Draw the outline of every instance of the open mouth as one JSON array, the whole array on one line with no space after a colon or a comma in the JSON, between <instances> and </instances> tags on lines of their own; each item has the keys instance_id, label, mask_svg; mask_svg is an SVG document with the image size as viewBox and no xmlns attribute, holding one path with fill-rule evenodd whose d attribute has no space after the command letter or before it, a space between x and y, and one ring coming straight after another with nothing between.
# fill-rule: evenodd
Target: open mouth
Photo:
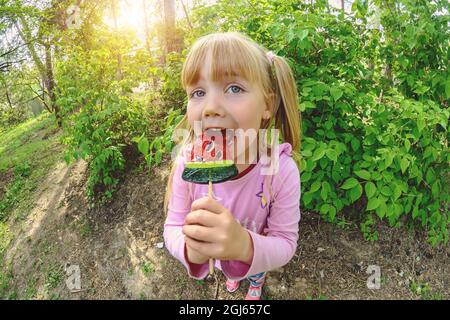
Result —
<instances>
[{"instance_id":1,"label":"open mouth","mask_svg":"<svg viewBox=\"0 0 450 320\"><path fill-rule=\"evenodd\" d=\"M225 136L227 132L227 130L229 134L233 132L233 129L226 128L220 127L210 127L205 129L205 132L209 134L219 134L219 133Z\"/></svg>"}]
</instances>

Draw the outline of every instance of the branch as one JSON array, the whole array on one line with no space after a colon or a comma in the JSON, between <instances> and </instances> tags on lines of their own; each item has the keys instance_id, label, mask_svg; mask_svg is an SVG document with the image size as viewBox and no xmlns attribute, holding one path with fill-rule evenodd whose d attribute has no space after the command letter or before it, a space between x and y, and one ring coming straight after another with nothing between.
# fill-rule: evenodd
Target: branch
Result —
<instances>
[{"instance_id":1,"label":"branch","mask_svg":"<svg viewBox=\"0 0 450 320\"><path fill-rule=\"evenodd\" d=\"M26 60L27 59L20 59L22 60L14 61L9 61L1 63L0 64L0 72L5 72L9 70L7 69L13 65L13 64L18 63L19 63Z\"/></svg>"},{"instance_id":2,"label":"branch","mask_svg":"<svg viewBox=\"0 0 450 320\"><path fill-rule=\"evenodd\" d=\"M27 24L26 20L21 16L19 16L19 18L21 22L24 29L25 30L21 30L17 22L15 24L16 27L19 34L19 35L26 44L27 42L27 47L41 75L41 76L45 76L45 70L44 66L37 53L30 39L31 37L31 33Z\"/></svg>"},{"instance_id":3,"label":"branch","mask_svg":"<svg viewBox=\"0 0 450 320\"><path fill-rule=\"evenodd\" d=\"M27 102L32 100L36 98L36 97L40 99L39 100L43 103L45 107L49 112L50 113L52 113L51 109L50 109L45 100L45 99L42 98L39 93L34 90L30 84L28 84L28 86L32 92L36 94L36 96L29 100Z\"/></svg>"},{"instance_id":4,"label":"branch","mask_svg":"<svg viewBox=\"0 0 450 320\"><path fill-rule=\"evenodd\" d=\"M184 0L180 0L181 3L186 17L190 30L193 30L193 27L190 21L190 20L187 10L183 1Z\"/></svg>"}]
</instances>

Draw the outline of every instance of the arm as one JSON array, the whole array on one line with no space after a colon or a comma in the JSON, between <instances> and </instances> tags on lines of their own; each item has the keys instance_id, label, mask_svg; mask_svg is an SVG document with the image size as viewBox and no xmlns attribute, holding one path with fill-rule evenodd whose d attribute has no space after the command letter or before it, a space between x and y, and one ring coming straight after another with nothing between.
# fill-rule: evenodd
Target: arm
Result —
<instances>
[{"instance_id":1,"label":"arm","mask_svg":"<svg viewBox=\"0 0 450 320\"><path fill-rule=\"evenodd\" d=\"M280 160L280 170L279 175L274 178L273 187L275 194L275 199L271 208L267 221L267 226L264 232L266 236L247 230L251 238L253 256L246 262L234 260L221 261L221 266L226 276L232 279L241 279L260 272L267 271L278 268L288 263L295 253L298 237L298 224L300 220L300 210L299 206L300 194L300 177L298 169L293 159L289 157L285 157L282 164Z\"/></svg>"},{"instance_id":2,"label":"arm","mask_svg":"<svg viewBox=\"0 0 450 320\"><path fill-rule=\"evenodd\" d=\"M175 169L172 184L172 188L169 200L167 216L164 226L164 235L165 245L169 252L184 265L187 270L190 277L198 279L204 279L208 273L208 262L198 264L189 262L188 257L195 261L199 261L194 252L188 252L184 235L182 232L185 218L190 211L192 200L190 197L189 192L188 183L182 180L181 175L184 168L184 164L180 162Z\"/></svg>"}]
</instances>

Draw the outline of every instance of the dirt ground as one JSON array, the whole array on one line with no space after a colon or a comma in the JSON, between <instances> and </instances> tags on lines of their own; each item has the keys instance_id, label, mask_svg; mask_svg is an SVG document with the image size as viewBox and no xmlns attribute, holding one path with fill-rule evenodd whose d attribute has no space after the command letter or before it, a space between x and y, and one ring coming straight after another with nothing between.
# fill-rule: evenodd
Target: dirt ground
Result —
<instances>
[{"instance_id":1,"label":"dirt ground","mask_svg":"<svg viewBox=\"0 0 450 320\"><path fill-rule=\"evenodd\" d=\"M163 210L163 197L169 169L167 165L156 168L152 175L137 168L128 171L113 199L104 205L90 205L85 195L86 175L86 164L81 161L68 166L60 162L38 189L39 197L35 208L23 223L15 224L12 230L15 236L6 253L3 268L9 268L11 275L11 285L17 293L17 298L51 299L215 299L215 283L213 278L207 278L204 282L190 279L181 264L169 254L167 250L158 246L163 240L163 225L165 217ZM357 228L342 229L324 222L314 213L302 212L299 243L295 257L283 268L269 272L263 295L265 299L450 299L450 246L434 248L427 244L425 234L401 229L391 229L384 225L379 226L380 239L373 244L366 242ZM71 265L79 266L81 274L81 290L70 291L65 283L68 277L64 269ZM224 284L225 279L221 274L218 299L244 299L248 283L243 283L238 291L233 294L226 292ZM381 282L379 289L368 289L367 282L370 275L366 271L370 265L380 266Z\"/></svg>"}]
</instances>

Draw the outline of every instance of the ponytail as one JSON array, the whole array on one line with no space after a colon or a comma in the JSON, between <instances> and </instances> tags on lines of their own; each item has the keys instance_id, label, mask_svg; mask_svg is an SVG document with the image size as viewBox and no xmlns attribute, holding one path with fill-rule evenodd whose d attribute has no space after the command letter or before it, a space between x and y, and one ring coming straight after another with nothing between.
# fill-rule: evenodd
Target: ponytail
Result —
<instances>
[{"instance_id":1,"label":"ponytail","mask_svg":"<svg viewBox=\"0 0 450 320\"><path fill-rule=\"evenodd\" d=\"M275 128L280 130L283 141L291 144L292 146L294 158L298 161L299 157L301 133L300 122L301 124L301 116L298 108L299 102L298 97L298 93L294 77L292 71L285 58L277 56L268 51L267 56L271 65L271 76L276 98L275 101L275 105L273 110L274 114L273 120L275 125Z\"/></svg>"}]
</instances>

